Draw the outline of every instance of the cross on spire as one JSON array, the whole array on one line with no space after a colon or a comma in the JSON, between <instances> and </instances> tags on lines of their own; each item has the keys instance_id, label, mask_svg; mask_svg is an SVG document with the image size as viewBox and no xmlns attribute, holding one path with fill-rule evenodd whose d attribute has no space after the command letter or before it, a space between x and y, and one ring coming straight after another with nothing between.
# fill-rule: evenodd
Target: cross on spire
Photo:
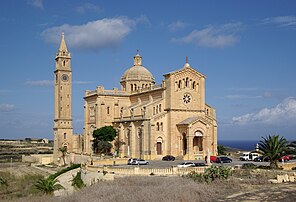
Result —
<instances>
[{"instance_id":1,"label":"cross on spire","mask_svg":"<svg viewBox=\"0 0 296 202\"><path fill-rule=\"evenodd\" d=\"M186 63L188 63L188 56L186 56Z\"/></svg>"}]
</instances>

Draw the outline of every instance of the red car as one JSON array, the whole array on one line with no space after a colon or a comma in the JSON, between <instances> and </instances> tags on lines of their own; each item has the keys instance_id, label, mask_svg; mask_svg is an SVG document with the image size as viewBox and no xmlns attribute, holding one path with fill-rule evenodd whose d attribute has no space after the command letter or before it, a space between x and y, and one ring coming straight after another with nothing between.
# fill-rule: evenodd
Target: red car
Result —
<instances>
[{"instance_id":1,"label":"red car","mask_svg":"<svg viewBox=\"0 0 296 202\"><path fill-rule=\"evenodd\" d=\"M210 162L213 163L213 162L216 163L217 157L215 156L210 156Z\"/></svg>"},{"instance_id":2,"label":"red car","mask_svg":"<svg viewBox=\"0 0 296 202\"><path fill-rule=\"evenodd\" d=\"M290 156L288 155L286 155L279 158L279 160L280 162L284 160L284 162L289 161L290 160Z\"/></svg>"}]
</instances>

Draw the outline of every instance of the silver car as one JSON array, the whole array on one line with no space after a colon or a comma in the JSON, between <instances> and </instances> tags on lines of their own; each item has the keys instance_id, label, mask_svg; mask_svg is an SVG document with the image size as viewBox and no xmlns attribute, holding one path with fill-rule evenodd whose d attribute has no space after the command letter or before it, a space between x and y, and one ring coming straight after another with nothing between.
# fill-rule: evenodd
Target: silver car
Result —
<instances>
[{"instance_id":1,"label":"silver car","mask_svg":"<svg viewBox=\"0 0 296 202\"><path fill-rule=\"evenodd\" d=\"M148 165L149 163L149 162L143 159L137 159L133 161L132 160L131 165Z\"/></svg>"},{"instance_id":2,"label":"silver car","mask_svg":"<svg viewBox=\"0 0 296 202\"><path fill-rule=\"evenodd\" d=\"M180 168L194 167L195 167L195 164L192 162L184 162L178 165L176 166Z\"/></svg>"}]
</instances>

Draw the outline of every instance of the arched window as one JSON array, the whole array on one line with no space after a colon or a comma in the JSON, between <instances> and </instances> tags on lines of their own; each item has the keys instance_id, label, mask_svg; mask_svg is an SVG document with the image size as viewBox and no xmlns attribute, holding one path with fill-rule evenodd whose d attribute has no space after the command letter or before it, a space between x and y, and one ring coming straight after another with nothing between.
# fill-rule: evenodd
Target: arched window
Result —
<instances>
[{"instance_id":1,"label":"arched window","mask_svg":"<svg viewBox=\"0 0 296 202\"><path fill-rule=\"evenodd\" d=\"M159 131L160 130L160 126L158 121L156 125L157 125L157 126L156 130Z\"/></svg>"},{"instance_id":2,"label":"arched window","mask_svg":"<svg viewBox=\"0 0 296 202\"><path fill-rule=\"evenodd\" d=\"M159 112L161 112L161 104L159 104Z\"/></svg>"},{"instance_id":3,"label":"arched window","mask_svg":"<svg viewBox=\"0 0 296 202\"><path fill-rule=\"evenodd\" d=\"M63 61L63 65L65 68L66 62L66 61Z\"/></svg>"},{"instance_id":4,"label":"arched window","mask_svg":"<svg viewBox=\"0 0 296 202\"><path fill-rule=\"evenodd\" d=\"M155 115L155 107L153 107L153 115Z\"/></svg>"},{"instance_id":5,"label":"arched window","mask_svg":"<svg viewBox=\"0 0 296 202\"><path fill-rule=\"evenodd\" d=\"M133 91L133 84L130 84L131 88L131 91Z\"/></svg>"},{"instance_id":6,"label":"arched window","mask_svg":"<svg viewBox=\"0 0 296 202\"><path fill-rule=\"evenodd\" d=\"M107 113L109 116L110 112L110 107L107 107Z\"/></svg>"},{"instance_id":7,"label":"arched window","mask_svg":"<svg viewBox=\"0 0 296 202\"><path fill-rule=\"evenodd\" d=\"M192 89L195 89L195 81L193 81L192 85Z\"/></svg>"},{"instance_id":8,"label":"arched window","mask_svg":"<svg viewBox=\"0 0 296 202\"><path fill-rule=\"evenodd\" d=\"M67 137L67 134L65 132L64 134L64 139L68 138Z\"/></svg>"},{"instance_id":9,"label":"arched window","mask_svg":"<svg viewBox=\"0 0 296 202\"><path fill-rule=\"evenodd\" d=\"M179 80L178 87L180 90L181 86L182 82L183 81Z\"/></svg>"},{"instance_id":10,"label":"arched window","mask_svg":"<svg viewBox=\"0 0 296 202\"><path fill-rule=\"evenodd\" d=\"M159 111L158 110L158 104L156 107L156 115Z\"/></svg>"},{"instance_id":11,"label":"arched window","mask_svg":"<svg viewBox=\"0 0 296 202\"><path fill-rule=\"evenodd\" d=\"M163 122L161 122L160 125L160 131L163 131Z\"/></svg>"},{"instance_id":12,"label":"arched window","mask_svg":"<svg viewBox=\"0 0 296 202\"><path fill-rule=\"evenodd\" d=\"M188 76L185 81L185 87L188 87L188 83L189 81Z\"/></svg>"}]
</instances>

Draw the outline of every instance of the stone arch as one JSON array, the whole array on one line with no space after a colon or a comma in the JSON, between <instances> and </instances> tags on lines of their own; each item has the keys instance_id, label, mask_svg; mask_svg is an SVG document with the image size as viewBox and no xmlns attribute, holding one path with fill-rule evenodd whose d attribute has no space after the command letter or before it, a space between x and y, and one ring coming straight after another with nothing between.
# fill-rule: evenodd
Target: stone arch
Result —
<instances>
[{"instance_id":1,"label":"stone arch","mask_svg":"<svg viewBox=\"0 0 296 202\"><path fill-rule=\"evenodd\" d=\"M199 130L197 130L194 132L193 143L193 150L195 154L202 153L203 149L203 132Z\"/></svg>"}]
</instances>

